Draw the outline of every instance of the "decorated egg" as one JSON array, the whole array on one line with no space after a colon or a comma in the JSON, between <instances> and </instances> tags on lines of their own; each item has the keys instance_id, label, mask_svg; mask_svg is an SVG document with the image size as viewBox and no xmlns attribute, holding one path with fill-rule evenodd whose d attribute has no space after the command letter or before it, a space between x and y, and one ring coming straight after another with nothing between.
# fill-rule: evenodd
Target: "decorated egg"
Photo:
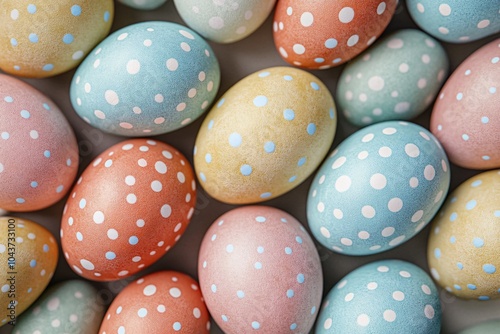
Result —
<instances>
[{"instance_id":1,"label":"decorated egg","mask_svg":"<svg viewBox=\"0 0 500 334\"><path fill-rule=\"evenodd\" d=\"M61 199L68 191L76 176L79 161L78 152L78 146L72 128L58 107L46 96L31 86L19 80L9 76L0 74L0 141L0 208L12 211L32 211L42 209L54 204Z\"/></svg>"},{"instance_id":2,"label":"decorated egg","mask_svg":"<svg viewBox=\"0 0 500 334\"><path fill-rule=\"evenodd\" d=\"M98 292L90 283L82 280L71 280L58 283L47 289L42 295L18 320L13 334L43 333L60 334L68 333L81 334L96 334L105 312L104 301L100 299Z\"/></svg>"},{"instance_id":3,"label":"decorated egg","mask_svg":"<svg viewBox=\"0 0 500 334\"><path fill-rule=\"evenodd\" d=\"M248 333L258 330L264 333L282 333L293 331L306 334L313 326L321 299L323 287L323 280L319 256L312 240L299 221L290 215L275 208L263 206L248 206L231 210L217 219L206 233L200 249L198 267L201 289L210 312L215 321L225 333Z\"/></svg>"},{"instance_id":4,"label":"decorated egg","mask_svg":"<svg viewBox=\"0 0 500 334\"><path fill-rule=\"evenodd\" d=\"M488 169L500 167L500 137L497 132L500 127L500 39L497 39L476 51L465 60L452 74L441 91L432 111L430 129L443 145L451 161L462 167L474 169Z\"/></svg>"},{"instance_id":5,"label":"decorated egg","mask_svg":"<svg viewBox=\"0 0 500 334\"><path fill-rule=\"evenodd\" d=\"M109 33L113 19L114 9L114 4L112 0L60 0L55 2L47 1L15 0L17 1L3 1L0 19L0 69L8 73L25 77L40 78L52 76L71 70L79 64L93 47Z\"/></svg>"},{"instance_id":6,"label":"decorated egg","mask_svg":"<svg viewBox=\"0 0 500 334\"><path fill-rule=\"evenodd\" d=\"M127 277L154 263L170 249L179 239L185 230L193 214L196 197L196 187L192 168L188 161L178 150L162 142L142 139L122 141L104 151L86 168L73 189L64 209L61 224L61 240L65 258L72 269L81 276L88 279L102 281L109 281Z\"/></svg>"},{"instance_id":7,"label":"decorated egg","mask_svg":"<svg viewBox=\"0 0 500 334\"><path fill-rule=\"evenodd\" d=\"M130 7L141 10L152 10L157 8L164 4L167 0L117 0L121 3Z\"/></svg>"},{"instance_id":8,"label":"decorated egg","mask_svg":"<svg viewBox=\"0 0 500 334\"><path fill-rule=\"evenodd\" d=\"M397 0L368 0L361 2L353 0L345 0L333 1L325 0L317 1L279 0L276 8L273 28L275 45L281 56L285 61L296 66L309 69L325 69L345 63L359 54L373 43L382 33L389 23L396 9Z\"/></svg>"},{"instance_id":9,"label":"decorated egg","mask_svg":"<svg viewBox=\"0 0 500 334\"><path fill-rule=\"evenodd\" d=\"M173 271L160 271L143 277L132 282L119 293L110 306L99 330L99 334L110 333L142 333L146 332L152 334L175 333L209 333L210 326L209 315L197 282L186 274Z\"/></svg>"},{"instance_id":10,"label":"decorated egg","mask_svg":"<svg viewBox=\"0 0 500 334\"><path fill-rule=\"evenodd\" d=\"M420 28L437 38L444 41L452 43L464 43L480 39L494 34L500 32L500 21L498 18L498 0L471 1L463 0L445 2L430 0L406 0L408 10L411 16Z\"/></svg>"},{"instance_id":11,"label":"decorated egg","mask_svg":"<svg viewBox=\"0 0 500 334\"><path fill-rule=\"evenodd\" d=\"M2 310L0 317L0 327L7 324L15 325L17 316L21 315L44 291L53 275L58 261L58 246L52 234L42 226L30 221L12 217L0 217L0 262L2 266L0 273L0 306Z\"/></svg>"},{"instance_id":12,"label":"decorated egg","mask_svg":"<svg viewBox=\"0 0 500 334\"><path fill-rule=\"evenodd\" d=\"M477 325L472 326L464 330L459 332L458 334L484 334L493 333L500 328L500 319L496 319L498 320L493 320L484 322Z\"/></svg>"},{"instance_id":13,"label":"decorated egg","mask_svg":"<svg viewBox=\"0 0 500 334\"><path fill-rule=\"evenodd\" d=\"M232 0L226 1L222 0L174 0L175 5L181 17L189 26L207 39L220 43L230 43L238 41L250 35L262 25L273 9L277 0Z\"/></svg>"},{"instance_id":14,"label":"decorated egg","mask_svg":"<svg viewBox=\"0 0 500 334\"><path fill-rule=\"evenodd\" d=\"M421 31L410 29L405 29L393 33L377 42L373 46L347 65L339 79L337 87L337 101L348 121L356 125L361 126L388 120L408 120L417 116L426 110L433 102L448 72L448 61L445 51L438 42Z\"/></svg>"},{"instance_id":15,"label":"decorated egg","mask_svg":"<svg viewBox=\"0 0 500 334\"><path fill-rule=\"evenodd\" d=\"M91 125L106 132L124 136L151 136L174 131L194 121L209 107L216 95L219 87L220 73L218 62L210 46L197 34L188 28L169 22L142 22L117 30L98 45L78 68L71 83L70 91L71 101L78 115Z\"/></svg>"},{"instance_id":16,"label":"decorated egg","mask_svg":"<svg viewBox=\"0 0 500 334\"><path fill-rule=\"evenodd\" d=\"M328 249L349 255L367 255L381 252L391 249L413 237L430 222L443 202L448 192L450 180L449 164L444 151L437 140L430 132L416 124L403 122L390 121L375 124L357 131L342 142L328 157L318 171L311 185L307 201L307 215L309 226L315 238Z\"/></svg>"},{"instance_id":17,"label":"decorated egg","mask_svg":"<svg viewBox=\"0 0 500 334\"><path fill-rule=\"evenodd\" d=\"M358 268L347 275L331 289L324 301L317 321L315 334L336 333L380 333L395 334L404 333L425 334L440 334L441 318L441 308L438 291L431 279L422 269L408 262L397 260L384 260L370 263Z\"/></svg>"},{"instance_id":18,"label":"decorated egg","mask_svg":"<svg viewBox=\"0 0 500 334\"><path fill-rule=\"evenodd\" d=\"M498 250L500 246L500 200L498 196L498 190L500 186L500 170L492 170L475 176L462 183L455 191L450 194L439 214L433 221L428 243L428 251L427 255L431 273L438 284L451 293L461 298L485 300L500 298L500 260L498 254Z\"/></svg>"},{"instance_id":19,"label":"decorated egg","mask_svg":"<svg viewBox=\"0 0 500 334\"><path fill-rule=\"evenodd\" d=\"M276 67L257 72L241 80L226 92L205 118L197 137L194 150L194 162L196 173L204 189L214 198L223 202L237 204L245 204L259 202L280 196L302 183L319 165L326 154L332 143L337 124L335 105L327 87L316 77L302 70L286 67Z\"/></svg>"}]
</instances>

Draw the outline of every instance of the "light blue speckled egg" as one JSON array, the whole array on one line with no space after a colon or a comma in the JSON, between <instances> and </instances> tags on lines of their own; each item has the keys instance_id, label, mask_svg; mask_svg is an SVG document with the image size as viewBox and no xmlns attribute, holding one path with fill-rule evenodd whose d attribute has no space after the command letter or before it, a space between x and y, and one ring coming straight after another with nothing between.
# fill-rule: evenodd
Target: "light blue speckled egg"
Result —
<instances>
[{"instance_id":1,"label":"light blue speckled egg","mask_svg":"<svg viewBox=\"0 0 500 334\"><path fill-rule=\"evenodd\" d=\"M70 93L72 105L80 117L93 126L110 133L126 136L139 136L158 135L176 130L194 121L211 105L218 91L220 80L220 68L215 55L210 47L198 34L186 27L171 22L143 22L122 28L109 36L94 49L77 70L71 83Z\"/></svg>"},{"instance_id":2,"label":"light blue speckled egg","mask_svg":"<svg viewBox=\"0 0 500 334\"><path fill-rule=\"evenodd\" d=\"M118 3L119 2L133 8L141 10L152 10L157 8L164 4L167 0L118 0Z\"/></svg>"},{"instance_id":3,"label":"light blue speckled egg","mask_svg":"<svg viewBox=\"0 0 500 334\"><path fill-rule=\"evenodd\" d=\"M348 121L359 126L390 120L408 120L419 115L431 105L448 73L448 60L445 51L437 41L421 31L412 29L405 29L393 33L378 42L346 66L339 80L337 88L337 101Z\"/></svg>"},{"instance_id":4,"label":"light blue speckled egg","mask_svg":"<svg viewBox=\"0 0 500 334\"><path fill-rule=\"evenodd\" d=\"M395 334L407 333L418 334L436 334L440 333L441 317L441 308L438 291L431 279L421 268L408 262L397 260L383 260L367 264L351 272L330 290L324 301L317 320L315 334L338 333L372 333Z\"/></svg>"},{"instance_id":5,"label":"light blue speckled egg","mask_svg":"<svg viewBox=\"0 0 500 334\"><path fill-rule=\"evenodd\" d=\"M440 1L430 0L406 0L407 7L410 14L416 23L425 31L437 38L444 41L452 43L464 43L480 39L494 34L500 32L500 19L499 4L498 0L477 0L473 1L469 0Z\"/></svg>"},{"instance_id":6,"label":"light blue speckled egg","mask_svg":"<svg viewBox=\"0 0 500 334\"><path fill-rule=\"evenodd\" d=\"M447 195L450 181L449 162L442 147L434 136L421 126L411 123L391 121L372 125L358 131L343 141L325 161L316 174L310 189L307 202L307 218L312 233L319 242L329 249L349 255L368 255L388 250L410 239L429 223L436 213Z\"/></svg>"},{"instance_id":7,"label":"light blue speckled egg","mask_svg":"<svg viewBox=\"0 0 500 334\"><path fill-rule=\"evenodd\" d=\"M229 43L238 41L248 36L260 27L270 14L277 0L174 0L175 5L182 19L192 28L206 38L219 43Z\"/></svg>"}]
</instances>

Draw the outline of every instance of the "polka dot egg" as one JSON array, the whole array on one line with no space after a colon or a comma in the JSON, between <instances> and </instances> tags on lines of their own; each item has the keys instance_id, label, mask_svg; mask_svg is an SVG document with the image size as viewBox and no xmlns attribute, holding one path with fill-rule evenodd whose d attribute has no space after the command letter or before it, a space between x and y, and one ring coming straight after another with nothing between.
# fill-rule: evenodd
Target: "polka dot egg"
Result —
<instances>
[{"instance_id":1,"label":"polka dot egg","mask_svg":"<svg viewBox=\"0 0 500 334\"><path fill-rule=\"evenodd\" d=\"M498 319L494 320L483 322L468 328L464 330L459 332L458 334L482 334L493 333L499 328L500 324L500 320Z\"/></svg>"},{"instance_id":2,"label":"polka dot egg","mask_svg":"<svg viewBox=\"0 0 500 334\"><path fill-rule=\"evenodd\" d=\"M132 282L119 293L110 306L99 330L98 334L113 333L123 334L128 333L143 333L147 327L147 333L155 334L168 333L209 333L210 326L209 315L197 282L187 275L179 272L171 271L160 271L143 277Z\"/></svg>"},{"instance_id":3,"label":"polka dot egg","mask_svg":"<svg viewBox=\"0 0 500 334\"><path fill-rule=\"evenodd\" d=\"M19 80L9 76L0 74L0 143L0 208L12 211L32 211L45 208L58 202L69 190L76 176L79 162L78 147L72 128L58 107L46 96L31 86Z\"/></svg>"},{"instance_id":4,"label":"polka dot egg","mask_svg":"<svg viewBox=\"0 0 500 334\"><path fill-rule=\"evenodd\" d=\"M316 326L316 334L336 333L385 333L389 334L410 333L440 334L441 318L441 309L438 291L431 279L422 269L408 262L397 260L383 260L364 265L351 272L332 288L325 299Z\"/></svg>"},{"instance_id":5,"label":"polka dot egg","mask_svg":"<svg viewBox=\"0 0 500 334\"><path fill-rule=\"evenodd\" d=\"M329 156L318 171L311 185L307 202L307 215L309 225L314 236L322 245L336 252L352 255L367 255L386 251L410 239L426 226L434 216L446 197L450 182L450 173L448 161L444 151L434 136L424 128L412 123L391 121L374 124L358 131L343 141Z\"/></svg>"},{"instance_id":6,"label":"polka dot egg","mask_svg":"<svg viewBox=\"0 0 500 334\"><path fill-rule=\"evenodd\" d=\"M18 320L13 334L42 333L61 334L65 333L86 334L97 333L101 321L105 311L104 305L104 301L100 299L98 292L90 283L80 280L70 280L61 282L54 285L45 291L42 295Z\"/></svg>"},{"instance_id":7,"label":"polka dot egg","mask_svg":"<svg viewBox=\"0 0 500 334\"><path fill-rule=\"evenodd\" d=\"M362 126L378 122L392 120L408 120L424 112L433 102L448 72L448 61L445 51L438 42L421 31L410 29L405 29L393 33L378 42L346 66L339 80L337 88L337 100L347 120L356 125Z\"/></svg>"},{"instance_id":8,"label":"polka dot egg","mask_svg":"<svg viewBox=\"0 0 500 334\"><path fill-rule=\"evenodd\" d=\"M205 118L197 137L194 150L194 165L202 187L213 197L226 203L243 204L259 202L280 196L299 185L315 170L326 154L332 143L336 128L336 112L333 100L326 86L316 77L304 71L287 67L276 67L257 72L243 79L226 92Z\"/></svg>"},{"instance_id":9,"label":"polka dot egg","mask_svg":"<svg viewBox=\"0 0 500 334\"><path fill-rule=\"evenodd\" d=\"M191 27L207 39L221 43L230 43L238 41L248 36L260 27L270 14L274 7L276 0L207 0L200 1L196 0L174 0L175 5L182 19Z\"/></svg>"},{"instance_id":10,"label":"polka dot egg","mask_svg":"<svg viewBox=\"0 0 500 334\"><path fill-rule=\"evenodd\" d=\"M500 115L499 111L500 99L500 83L498 79L500 75L500 38L477 50L464 61L452 74L441 91L432 111L430 129L443 145L451 161L462 167L474 169L488 169L500 167L500 137L497 132L500 127Z\"/></svg>"},{"instance_id":11,"label":"polka dot egg","mask_svg":"<svg viewBox=\"0 0 500 334\"><path fill-rule=\"evenodd\" d=\"M265 333L285 333L290 332L307 333L313 326L321 299L323 284L323 280L319 256L312 240L300 223L292 216L280 210L271 207L257 206L248 206L231 210L217 219L206 233L200 249L198 268L201 289L205 298L207 306L215 321L225 333L247 333L258 331Z\"/></svg>"},{"instance_id":12,"label":"polka dot egg","mask_svg":"<svg viewBox=\"0 0 500 334\"><path fill-rule=\"evenodd\" d=\"M166 1L167 0L117 0L121 3L130 7L141 10L152 10L157 8L163 5Z\"/></svg>"},{"instance_id":13,"label":"polka dot egg","mask_svg":"<svg viewBox=\"0 0 500 334\"><path fill-rule=\"evenodd\" d=\"M279 0L276 8L273 27L275 45L281 56L285 61L296 66L309 69L326 69L345 63L359 54L373 43L382 33L389 23L396 9L397 1L393 0L382 1L378 0L368 0L361 2L353 0L331 1L317 1Z\"/></svg>"},{"instance_id":14,"label":"polka dot egg","mask_svg":"<svg viewBox=\"0 0 500 334\"><path fill-rule=\"evenodd\" d=\"M218 91L220 76L220 69L216 58L210 46L197 34L188 28L169 22L141 22L116 31L99 44L78 68L71 83L70 91L71 101L78 115L91 125L101 130L118 135L127 136L151 136L174 131L194 121L210 106Z\"/></svg>"},{"instance_id":15,"label":"polka dot egg","mask_svg":"<svg viewBox=\"0 0 500 334\"><path fill-rule=\"evenodd\" d=\"M196 188L193 171L188 161L178 150L167 144L152 140L136 139L118 143L100 154L85 170L73 189L64 209L61 224L61 238L64 255L70 267L84 278L100 281L109 281L124 278L134 274L154 263L168 251L179 239L184 232L193 214L196 197Z\"/></svg>"},{"instance_id":16,"label":"polka dot egg","mask_svg":"<svg viewBox=\"0 0 500 334\"><path fill-rule=\"evenodd\" d=\"M0 18L0 68L7 73L27 77L40 78L52 76L71 70L79 64L93 47L104 38L110 32L114 11L114 5L112 0L62 0L55 2L23 0L17 0L3 3Z\"/></svg>"},{"instance_id":17,"label":"polka dot egg","mask_svg":"<svg viewBox=\"0 0 500 334\"><path fill-rule=\"evenodd\" d=\"M425 31L437 38L444 41L452 43L465 43L483 38L499 32L500 28L498 1L494 0L478 1L468 1L464 0L454 1L414 0L407 0L408 11L415 22Z\"/></svg>"},{"instance_id":18,"label":"polka dot egg","mask_svg":"<svg viewBox=\"0 0 500 334\"><path fill-rule=\"evenodd\" d=\"M55 271L58 259L58 246L52 234L42 226L30 221L12 217L0 217L0 259L2 266L0 273L0 306L3 311L0 317L0 327L16 320L16 316L20 315L40 296L47 286Z\"/></svg>"},{"instance_id":19,"label":"polka dot egg","mask_svg":"<svg viewBox=\"0 0 500 334\"><path fill-rule=\"evenodd\" d=\"M467 299L487 300L500 298L500 261L498 255L500 244L500 201L497 195L500 184L500 170L493 170L476 175L462 183L448 198L440 213L433 222L428 244L428 260L431 273L438 284L456 296Z\"/></svg>"}]
</instances>

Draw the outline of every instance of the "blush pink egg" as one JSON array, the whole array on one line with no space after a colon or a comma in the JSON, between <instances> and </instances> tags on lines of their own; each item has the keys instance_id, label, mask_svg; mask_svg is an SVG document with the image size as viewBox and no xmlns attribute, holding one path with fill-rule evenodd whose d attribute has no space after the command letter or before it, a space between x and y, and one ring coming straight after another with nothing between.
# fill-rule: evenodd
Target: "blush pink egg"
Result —
<instances>
[{"instance_id":1,"label":"blush pink egg","mask_svg":"<svg viewBox=\"0 0 500 334\"><path fill-rule=\"evenodd\" d=\"M76 176L79 162L77 142L73 130L63 114L55 104L46 96L31 86L22 81L9 76L0 74L0 204L0 208L10 211L32 211L45 208L58 202L69 190Z\"/></svg>"}]
</instances>

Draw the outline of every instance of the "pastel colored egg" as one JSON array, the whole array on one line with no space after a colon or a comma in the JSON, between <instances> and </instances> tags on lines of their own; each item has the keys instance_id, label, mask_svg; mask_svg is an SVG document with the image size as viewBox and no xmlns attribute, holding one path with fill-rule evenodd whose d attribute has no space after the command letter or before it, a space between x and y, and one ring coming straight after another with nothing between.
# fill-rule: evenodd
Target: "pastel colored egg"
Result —
<instances>
[{"instance_id":1,"label":"pastel colored egg","mask_svg":"<svg viewBox=\"0 0 500 334\"><path fill-rule=\"evenodd\" d=\"M98 292L90 283L82 280L72 280L61 282L54 285L47 289L42 295L17 321L13 334L42 333L61 334L65 333L84 334L96 334L105 312L104 301L100 299Z\"/></svg>"},{"instance_id":2,"label":"pastel colored egg","mask_svg":"<svg viewBox=\"0 0 500 334\"><path fill-rule=\"evenodd\" d=\"M228 1L220 0L174 0L175 5L181 17L189 26L207 39L220 43L230 43L238 41L249 36L261 26L270 14L274 7L276 0L232 0Z\"/></svg>"},{"instance_id":3,"label":"pastel colored egg","mask_svg":"<svg viewBox=\"0 0 500 334\"><path fill-rule=\"evenodd\" d=\"M427 256L431 273L438 284L451 293L461 298L485 300L500 298L500 260L498 256L498 250L500 246L500 200L497 195L500 184L500 170L493 170L476 175L464 182L453 192L449 196L439 214L432 223L432 231L429 236Z\"/></svg>"},{"instance_id":4,"label":"pastel colored egg","mask_svg":"<svg viewBox=\"0 0 500 334\"><path fill-rule=\"evenodd\" d=\"M186 274L173 271L160 271L135 280L123 289L113 301L109 308L98 333L142 333L146 332L152 334L175 333L209 333L210 326L209 315L197 282Z\"/></svg>"},{"instance_id":5,"label":"pastel colored egg","mask_svg":"<svg viewBox=\"0 0 500 334\"><path fill-rule=\"evenodd\" d=\"M415 265L408 262L397 260L384 260L370 263L358 268L347 275L331 289L324 301L316 326L316 334L336 333L380 333L395 334L404 333L425 334L440 334L441 318L441 308L438 290L427 273Z\"/></svg>"},{"instance_id":6,"label":"pastel colored egg","mask_svg":"<svg viewBox=\"0 0 500 334\"><path fill-rule=\"evenodd\" d=\"M69 71L77 66L94 46L107 36L111 28L114 12L114 4L112 0L61 0L56 2L44 1L18 0L5 2L0 13L0 69L8 73L23 77L42 78L52 76Z\"/></svg>"},{"instance_id":7,"label":"pastel colored egg","mask_svg":"<svg viewBox=\"0 0 500 334\"><path fill-rule=\"evenodd\" d=\"M211 48L200 36L190 29L173 22L140 22L116 31L99 44L78 68L71 83L70 91L71 101L78 115L91 125L103 131L122 136L151 136L174 131L194 121L211 105L217 93L220 80L220 70L218 62Z\"/></svg>"},{"instance_id":8,"label":"pastel colored egg","mask_svg":"<svg viewBox=\"0 0 500 334\"><path fill-rule=\"evenodd\" d=\"M261 206L248 206L231 210L217 219L207 231L201 245L199 256L198 269L201 289L210 312L215 321L225 333L249 333L257 330L264 333L285 333L289 332L308 333L314 324L321 299L323 287L323 278L319 256L312 240L299 221L285 212L271 207Z\"/></svg>"},{"instance_id":9,"label":"pastel colored egg","mask_svg":"<svg viewBox=\"0 0 500 334\"><path fill-rule=\"evenodd\" d=\"M497 39L474 52L454 71L442 89L432 111L430 129L443 145L451 161L462 167L474 169L490 169L500 167L500 137L497 132L500 127L500 83L498 79L500 75L500 39Z\"/></svg>"},{"instance_id":10,"label":"pastel colored egg","mask_svg":"<svg viewBox=\"0 0 500 334\"><path fill-rule=\"evenodd\" d=\"M52 234L42 226L31 221L12 217L0 217L0 259L2 266L0 273L0 306L2 310L0 317L0 327L7 324L15 325L16 317L20 315L43 293L55 271L58 259L58 246Z\"/></svg>"},{"instance_id":11,"label":"pastel colored egg","mask_svg":"<svg viewBox=\"0 0 500 334\"><path fill-rule=\"evenodd\" d=\"M46 96L31 86L19 80L9 76L0 74L0 141L0 208L10 211L32 211L42 209L54 204L64 197L75 179L79 163L78 146L72 128L59 108Z\"/></svg>"},{"instance_id":12,"label":"pastel colored egg","mask_svg":"<svg viewBox=\"0 0 500 334\"><path fill-rule=\"evenodd\" d=\"M348 121L356 125L361 126L389 120L409 120L424 112L434 101L448 72L448 59L445 51L438 42L421 31L410 29L396 31L377 42L373 46L347 65L339 79L337 90L337 101Z\"/></svg>"},{"instance_id":13,"label":"pastel colored egg","mask_svg":"<svg viewBox=\"0 0 500 334\"><path fill-rule=\"evenodd\" d=\"M237 83L226 92L205 118L197 137L194 150L194 166L203 188L214 198L223 202L237 204L256 203L282 195L299 185L318 167L331 145L336 131L336 112L334 102L326 86L316 77L304 71L287 67L276 67L260 71L250 75Z\"/></svg>"},{"instance_id":14,"label":"pastel colored egg","mask_svg":"<svg viewBox=\"0 0 500 334\"><path fill-rule=\"evenodd\" d=\"M483 38L494 34L500 32L500 21L498 17L498 0L470 1L465 0L453 1L415 0L406 0L407 6L410 15L419 27L428 33L441 40L452 43L465 43Z\"/></svg>"},{"instance_id":15,"label":"pastel colored egg","mask_svg":"<svg viewBox=\"0 0 500 334\"><path fill-rule=\"evenodd\" d=\"M191 165L181 153L170 145L157 141L141 139L120 142L103 152L86 168L73 189L64 209L61 224L61 240L65 258L72 269L81 276L88 279L100 281L109 281L124 278L134 274L154 263L166 253L179 239L184 232L193 214L196 197L196 186Z\"/></svg>"},{"instance_id":16,"label":"pastel colored egg","mask_svg":"<svg viewBox=\"0 0 500 334\"><path fill-rule=\"evenodd\" d=\"M317 1L279 0L276 8L273 28L275 45L281 56L286 62L299 67L310 69L325 69L340 65L355 57L371 45L382 33L389 23L396 9L397 0L368 0L361 2L354 0L345 0L333 1L325 0Z\"/></svg>"},{"instance_id":17,"label":"pastel colored egg","mask_svg":"<svg viewBox=\"0 0 500 334\"><path fill-rule=\"evenodd\" d=\"M412 123L389 121L375 124L357 131L342 142L328 157L318 171L311 185L307 201L307 215L309 226L314 236L322 245L336 252L351 255L369 255L389 250L412 238L426 226L434 216L446 197L450 182L450 173L448 161L444 151L434 136L424 128Z\"/></svg>"},{"instance_id":18,"label":"pastel colored egg","mask_svg":"<svg viewBox=\"0 0 500 334\"><path fill-rule=\"evenodd\" d=\"M152 10L157 8L163 5L167 0L117 0L121 3L130 7L141 10Z\"/></svg>"},{"instance_id":19,"label":"pastel colored egg","mask_svg":"<svg viewBox=\"0 0 500 334\"><path fill-rule=\"evenodd\" d=\"M498 320L487 321L471 327L459 332L458 334L484 334L493 333L500 328L500 319L496 319Z\"/></svg>"}]
</instances>

